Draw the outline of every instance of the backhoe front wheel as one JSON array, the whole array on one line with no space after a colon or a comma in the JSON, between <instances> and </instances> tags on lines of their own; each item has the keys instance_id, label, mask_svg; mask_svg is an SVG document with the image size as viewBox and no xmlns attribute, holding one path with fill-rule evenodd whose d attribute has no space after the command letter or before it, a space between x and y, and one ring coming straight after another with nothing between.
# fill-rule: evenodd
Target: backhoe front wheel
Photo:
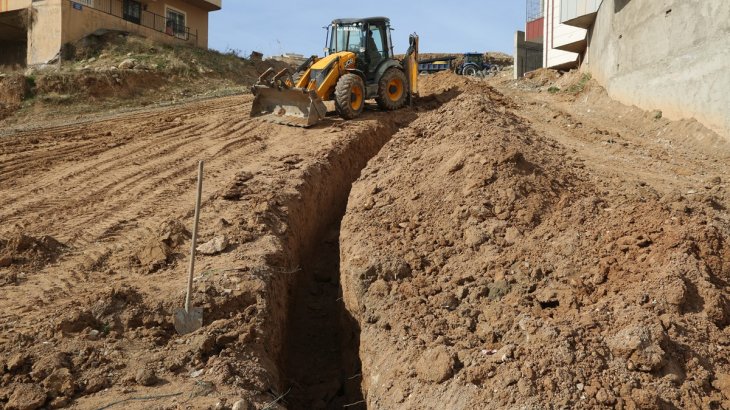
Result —
<instances>
[{"instance_id":1,"label":"backhoe front wheel","mask_svg":"<svg viewBox=\"0 0 730 410\"><path fill-rule=\"evenodd\" d=\"M382 76L378 84L378 95L376 101L381 109L390 110L396 110L401 108L405 105L408 94L406 76L402 70L395 68L389 68Z\"/></svg>"},{"instance_id":2,"label":"backhoe front wheel","mask_svg":"<svg viewBox=\"0 0 730 410\"><path fill-rule=\"evenodd\" d=\"M335 106L339 114L345 119L353 119L359 116L363 111L365 104L365 88L363 80L358 75L349 73L342 76L338 81L335 90Z\"/></svg>"}]
</instances>

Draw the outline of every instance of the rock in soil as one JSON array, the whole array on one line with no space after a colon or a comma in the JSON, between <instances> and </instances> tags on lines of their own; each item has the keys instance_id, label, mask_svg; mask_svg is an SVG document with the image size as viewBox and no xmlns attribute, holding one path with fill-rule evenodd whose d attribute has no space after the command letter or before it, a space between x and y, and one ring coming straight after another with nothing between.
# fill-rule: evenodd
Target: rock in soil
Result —
<instances>
[{"instance_id":1,"label":"rock in soil","mask_svg":"<svg viewBox=\"0 0 730 410\"><path fill-rule=\"evenodd\" d=\"M36 385L30 384L18 384L15 388L8 401L5 407L8 410L33 410L41 408L47 402L47 392L42 388Z\"/></svg>"},{"instance_id":2,"label":"rock in soil","mask_svg":"<svg viewBox=\"0 0 730 410\"><path fill-rule=\"evenodd\" d=\"M440 346L427 350L423 354L416 364L416 370L420 379L424 381L439 383L443 382L450 378L453 374L453 368L455 363L453 357L444 346Z\"/></svg>"},{"instance_id":3,"label":"rock in soil","mask_svg":"<svg viewBox=\"0 0 730 410\"><path fill-rule=\"evenodd\" d=\"M232 407L231 410L251 410L252 408L250 404L247 400L243 399L242 399L235 402Z\"/></svg>"},{"instance_id":4,"label":"rock in soil","mask_svg":"<svg viewBox=\"0 0 730 410\"><path fill-rule=\"evenodd\" d=\"M207 242L202 244L197 247L197 251L204 255L214 255L220 253L224 251L228 245L228 240L226 236L217 236Z\"/></svg>"},{"instance_id":5,"label":"rock in soil","mask_svg":"<svg viewBox=\"0 0 730 410\"><path fill-rule=\"evenodd\" d=\"M141 369L137 371L135 376L135 380L139 385L146 386L152 386L156 384L158 380L156 375L154 371L150 369Z\"/></svg>"}]
</instances>

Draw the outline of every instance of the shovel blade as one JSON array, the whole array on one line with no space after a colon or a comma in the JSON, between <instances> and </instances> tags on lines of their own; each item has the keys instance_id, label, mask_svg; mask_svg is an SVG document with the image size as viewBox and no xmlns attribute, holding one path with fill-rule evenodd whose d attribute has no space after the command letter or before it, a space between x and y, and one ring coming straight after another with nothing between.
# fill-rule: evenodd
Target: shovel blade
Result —
<instances>
[{"instance_id":1,"label":"shovel blade","mask_svg":"<svg viewBox=\"0 0 730 410\"><path fill-rule=\"evenodd\" d=\"M250 117L261 117L265 120L272 122L303 127L313 126L325 118L327 110L321 99L312 91L306 91L299 89L273 88L263 85L254 85L253 90L255 97L252 106Z\"/></svg>"},{"instance_id":2,"label":"shovel blade","mask_svg":"<svg viewBox=\"0 0 730 410\"><path fill-rule=\"evenodd\" d=\"M174 319L174 326L178 334L182 335L194 332L202 327L203 323L203 309L200 307L192 307L189 312L183 308L175 310Z\"/></svg>"}]
</instances>

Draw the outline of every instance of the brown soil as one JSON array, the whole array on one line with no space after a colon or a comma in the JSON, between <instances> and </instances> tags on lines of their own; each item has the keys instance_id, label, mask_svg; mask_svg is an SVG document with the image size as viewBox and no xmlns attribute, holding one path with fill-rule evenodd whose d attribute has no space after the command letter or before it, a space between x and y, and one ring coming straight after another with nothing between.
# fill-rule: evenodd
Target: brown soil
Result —
<instances>
[{"instance_id":1,"label":"brown soil","mask_svg":"<svg viewBox=\"0 0 730 410\"><path fill-rule=\"evenodd\" d=\"M461 408L548 407L688 408L728 406L727 326L730 322L727 286L730 253L726 187L728 144L705 130L688 138L686 131L701 128L692 122L671 123L635 109L610 102L594 83L579 96L518 91L524 84L501 80L486 83L438 74L439 87L457 86L460 95L436 110L425 114L397 133L368 166L353 188L341 233L342 280L346 305L362 326L360 354L363 367L363 386L368 408ZM540 75L538 87L550 85Z\"/></svg>"},{"instance_id":2,"label":"brown soil","mask_svg":"<svg viewBox=\"0 0 730 410\"><path fill-rule=\"evenodd\" d=\"M292 409L329 408L481 408L519 406L719 407L729 392L727 276L727 144L694 122L671 122L611 101L591 82L577 93L543 93L551 85L495 79L485 82L442 73L424 78L421 99L411 108L387 114L370 107L360 119L346 122L334 117L308 130L249 120L251 96L215 98L165 107L27 122L0 131L0 313L0 406L7 408L221 408ZM204 307L204 328L180 337L172 327L172 312L183 305L197 163L206 160L200 244L224 235L229 243L222 253L197 257L192 305ZM569 87L581 78L557 78Z\"/></svg>"},{"instance_id":3,"label":"brown soil","mask_svg":"<svg viewBox=\"0 0 730 410\"><path fill-rule=\"evenodd\" d=\"M27 80L24 76L16 74L11 75L4 75L0 76L0 121L13 114L19 107L30 91L30 86Z\"/></svg>"},{"instance_id":4,"label":"brown soil","mask_svg":"<svg viewBox=\"0 0 730 410\"><path fill-rule=\"evenodd\" d=\"M400 126L416 117L412 109L389 114L371 110L354 122L330 118L314 129L292 128L249 119L250 95L201 101L177 106L101 116L95 121L58 120L25 124L0 138L1 239L3 252L20 249L12 239L18 231L35 244L50 235L65 246L52 259L42 252L13 255L10 266L0 267L0 275L12 278L4 283L0 307L0 403L11 409L30 402L53 407L95 408L130 398L155 396L154 401L124 401L123 408L147 408L151 405L198 408L243 400L260 408L335 406L359 399L359 380L350 378L358 373L356 332L343 330L346 318L338 289L337 236L330 234L344 212L350 185L368 161ZM200 243L223 234L230 243L221 255L198 255L193 304L204 308L204 329L189 335L177 336L171 324L172 312L183 305L196 165L198 159L206 160ZM323 329L321 340L311 337L311 329ZM322 312L298 318L296 312ZM353 371L342 372L338 366L346 363ZM309 365L323 371L313 377ZM300 349L315 356L297 357ZM319 352L320 342L333 349ZM312 299L326 294L326 301Z\"/></svg>"}]
</instances>

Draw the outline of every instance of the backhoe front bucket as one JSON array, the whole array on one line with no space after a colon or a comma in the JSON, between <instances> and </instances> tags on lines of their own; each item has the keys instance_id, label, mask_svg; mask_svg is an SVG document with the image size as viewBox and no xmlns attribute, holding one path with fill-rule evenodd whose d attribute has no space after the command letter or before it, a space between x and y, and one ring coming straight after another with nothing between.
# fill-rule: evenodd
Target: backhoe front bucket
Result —
<instances>
[{"instance_id":1,"label":"backhoe front bucket","mask_svg":"<svg viewBox=\"0 0 730 410\"><path fill-rule=\"evenodd\" d=\"M323 102L315 92L294 88L283 87L279 88L258 84L253 86L252 91L255 96L250 117L261 117L265 120L277 123L305 127L310 127L325 118L327 110Z\"/></svg>"}]
</instances>

